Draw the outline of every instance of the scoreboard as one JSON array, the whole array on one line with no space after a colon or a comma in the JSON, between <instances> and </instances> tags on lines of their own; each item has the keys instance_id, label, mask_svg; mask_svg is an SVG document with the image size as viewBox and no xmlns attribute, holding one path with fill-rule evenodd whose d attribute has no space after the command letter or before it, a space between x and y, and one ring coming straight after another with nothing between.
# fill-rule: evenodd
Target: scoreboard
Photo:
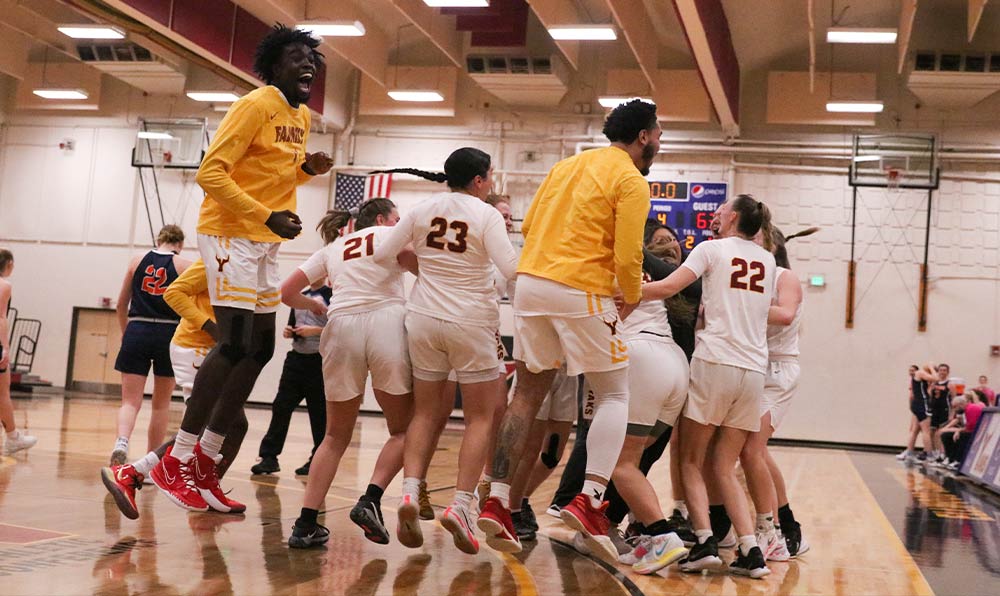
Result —
<instances>
[{"instance_id":1,"label":"scoreboard","mask_svg":"<svg viewBox=\"0 0 1000 596\"><path fill-rule=\"evenodd\" d=\"M685 250L690 250L698 243L713 236L710 227L712 215L719 206L726 201L728 188L726 183L705 182L650 181L651 207L648 218L673 228L678 233L678 240Z\"/></svg>"}]
</instances>

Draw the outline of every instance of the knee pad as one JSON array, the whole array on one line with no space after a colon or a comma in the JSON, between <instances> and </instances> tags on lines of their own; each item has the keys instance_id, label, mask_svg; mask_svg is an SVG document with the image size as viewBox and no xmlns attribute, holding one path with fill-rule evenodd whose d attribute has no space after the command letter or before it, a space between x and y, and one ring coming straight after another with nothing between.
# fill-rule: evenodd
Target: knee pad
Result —
<instances>
[{"instance_id":1,"label":"knee pad","mask_svg":"<svg viewBox=\"0 0 1000 596\"><path fill-rule=\"evenodd\" d=\"M550 470L555 468L559 462L558 454L559 442L559 435L553 432L550 436L546 450L541 453L540 458L543 464Z\"/></svg>"},{"instance_id":2,"label":"knee pad","mask_svg":"<svg viewBox=\"0 0 1000 596\"><path fill-rule=\"evenodd\" d=\"M273 333L267 333L260 336L260 343L252 355L252 358L262 367L266 365L273 356L275 345L275 338Z\"/></svg>"}]
</instances>

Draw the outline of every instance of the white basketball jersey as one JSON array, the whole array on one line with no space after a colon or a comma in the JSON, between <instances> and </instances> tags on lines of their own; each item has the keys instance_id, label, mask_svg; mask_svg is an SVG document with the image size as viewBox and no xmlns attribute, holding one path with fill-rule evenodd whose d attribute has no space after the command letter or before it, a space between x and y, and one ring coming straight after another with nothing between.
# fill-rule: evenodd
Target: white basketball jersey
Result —
<instances>
[{"instance_id":1,"label":"white basketball jersey","mask_svg":"<svg viewBox=\"0 0 1000 596\"><path fill-rule=\"evenodd\" d=\"M494 266L504 278L514 277L518 260L507 234L503 218L496 209L475 197L464 193L449 192L437 194L408 211L394 228L386 249L395 250L412 242L420 269L417 281L407 303L409 310L429 316L467 324L498 328L499 312L494 277Z\"/></svg>"},{"instance_id":2,"label":"white basketball jersey","mask_svg":"<svg viewBox=\"0 0 1000 596\"><path fill-rule=\"evenodd\" d=\"M672 332L669 324L668 313L663 300L650 300L640 302L626 320L622 322L622 329L627 339L635 339L644 337L640 333L645 332L647 338L654 336L667 337L672 338ZM644 284L653 281L644 270L642 282Z\"/></svg>"},{"instance_id":3,"label":"white basketball jersey","mask_svg":"<svg viewBox=\"0 0 1000 596\"><path fill-rule=\"evenodd\" d=\"M312 284L323 277L328 277L332 293L327 316L350 314L374 310L388 305L405 303L403 277L404 269L394 260L386 266L378 264L373 259L374 250L384 241L392 227L385 226L371 226L343 236L312 255L300 268Z\"/></svg>"},{"instance_id":4,"label":"white basketball jersey","mask_svg":"<svg viewBox=\"0 0 1000 596\"><path fill-rule=\"evenodd\" d=\"M803 302L799 302L792 324L786 326L774 325L769 325L767 329L767 340L769 356L772 360L778 357L799 357L799 337L803 307ZM786 273L795 277L793 271L777 266L776 280L780 280L781 276ZM778 301L780 290L776 281L774 300Z\"/></svg>"},{"instance_id":5,"label":"white basketball jersey","mask_svg":"<svg viewBox=\"0 0 1000 596\"><path fill-rule=\"evenodd\" d=\"M710 362L765 372L768 360L767 339L767 319L775 284L775 260L770 253L751 241L736 237L703 242L694 248L682 266L690 269L698 276L703 278L703 291L702 300L705 311L705 328L697 332L694 357Z\"/></svg>"}]
</instances>

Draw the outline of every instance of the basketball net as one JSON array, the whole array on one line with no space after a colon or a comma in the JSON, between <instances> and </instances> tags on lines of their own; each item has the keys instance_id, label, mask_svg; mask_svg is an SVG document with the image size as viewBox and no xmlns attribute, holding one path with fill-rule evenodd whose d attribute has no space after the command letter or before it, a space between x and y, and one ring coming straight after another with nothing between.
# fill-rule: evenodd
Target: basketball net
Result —
<instances>
[{"instance_id":1,"label":"basketball net","mask_svg":"<svg viewBox=\"0 0 1000 596\"><path fill-rule=\"evenodd\" d=\"M886 187L889 191L894 192L898 191L899 185L901 181L901 173L898 168L890 167L886 167L884 171L886 178Z\"/></svg>"}]
</instances>

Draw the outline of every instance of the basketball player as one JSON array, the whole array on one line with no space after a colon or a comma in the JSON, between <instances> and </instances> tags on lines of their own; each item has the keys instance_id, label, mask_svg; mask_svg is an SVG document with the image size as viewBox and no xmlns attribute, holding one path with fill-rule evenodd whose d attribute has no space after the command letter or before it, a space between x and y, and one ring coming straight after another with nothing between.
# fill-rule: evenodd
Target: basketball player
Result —
<instances>
[{"instance_id":1,"label":"basketball player","mask_svg":"<svg viewBox=\"0 0 1000 596\"><path fill-rule=\"evenodd\" d=\"M276 25L257 47L253 68L267 84L234 102L224 118L195 178L206 193L198 221L198 247L206 264L211 300L219 326L219 341L199 369L181 427L172 448L150 473L155 483L179 505L188 506L189 478L212 508L221 511L242 510L244 506L228 498L219 488L216 470L221 447L261 371L273 355L275 340L275 312L279 304L277 252L282 241L298 236L302 223L296 213L296 186L332 168L332 160L324 153L307 154L306 147L311 115L306 105L322 56L316 49L320 42L309 33Z\"/></svg>"},{"instance_id":2,"label":"basketball player","mask_svg":"<svg viewBox=\"0 0 1000 596\"><path fill-rule=\"evenodd\" d=\"M0 422L6 435L3 452L4 455L11 455L19 451L29 449L37 443L37 438L23 433L16 428L13 406L10 394L11 370L13 363L9 341L11 332L8 314L10 307L12 291L12 284L6 279L12 274L14 267L14 260L12 252L6 249L0 248Z\"/></svg>"},{"instance_id":3,"label":"basketball player","mask_svg":"<svg viewBox=\"0 0 1000 596\"><path fill-rule=\"evenodd\" d=\"M498 376L504 381L498 386L499 390L493 401L494 415L489 444L494 445L499 424L507 405L507 368L506 361L507 351L503 344L498 330L496 336L498 367ZM513 222L509 199L506 195L490 193L484 201L495 208L503 218L508 237L513 233ZM483 471L483 477L477 485L476 492L480 509L489 495L492 467L492 452L488 449ZM515 284L513 279L507 280L494 269L494 287L498 304L506 297L512 300ZM437 445L453 408L454 397L443 397L441 403L439 426L433 443ZM434 519L426 491L426 482L422 482L418 499L421 519ZM448 379L444 386L444 396L456 396L458 384L456 371L449 372ZM519 254L517 246L514 251Z\"/></svg>"},{"instance_id":4,"label":"basketball player","mask_svg":"<svg viewBox=\"0 0 1000 596\"><path fill-rule=\"evenodd\" d=\"M703 470L710 442L713 446L711 470L738 535L739 547L737 559L730 567L732 573L760 578L769 573L762 551L757 544L745 496L732 471L749 434L759 430L761 402L767 363L766 327L775 281L775 257L751 241L769 215L765 205L747 194L722 204L719 214L719 240L698 244L683 265L666 279L643 286L643 299L663 299L675 294L699 277L703 277L703 298L706 328L700 332L692 363L688 401L684 408L684 422L681 428L681 469L687 501L698 542L681 562L681 570L693 572L722 566L717 543L709 523L707 490Z\"/></svg>"},{"instance_id":5,"label":"basketball player","mask_svg":"<svg viewBox=\"0 0 1000 596\"><path fill-rule=\"evenodd\" d=\"M937 381L938 376L932 363L928 363L918 368L911 376L911 411L915 424L911 425L911 429L907 448L904 452L904 459L910 462L914 459L925 460L933 448L930 417L931 410L929 390L929 385ZM923 434L923 451L918 456L915 445L917 436Z\"/></svg>"},{"instance_id":6,"label":"basketball player","mask_svg":"<svg viewBox=\"0 0 1000 596\"><path fill-rule=\"evenodd\" d=\"M685 403L688 390L688 363L683 351L673 340L666 307L662 299L642 301L622 325L630 357L628 423L625 440L612 478L616 490L628 505L636 520L642 525L644 533L631 553L619 559L640 574L652 574L680 559L688 552L682 541L668 524L653 487L640 467L640 461L646 449L665 435L667 441ZM643 283L651 283L657 269L663 270L669 266L647 251L644 255ZM668 277L661 273L655 279Z\"/></svg>"},{"instance_id":7,"label":"basketball player","mask_svg":"<svg viewBox=\"0 0 1000 596\"><path fill-rule=\"evenodd\" d=\"M469 515L474 491L487 455L497 396L503 391L504 381L498 377L497 333L499 326L499 312L494 285L494 266L506 280L515 276L517 258L500 213L484 202L492 187L491 156L475 148L460 148L445 160L443 175L412 170L401 170L433 181L447 183L450 192L436 194L407 212L375 254L376 262L390 263L403 248L412 242L421 273L407 303L406 326L414 379L414 415L405 437L403 493L398 512L397 538L403 545L415 549L424 542L418 519L418 490L421 479L425 479L441 408L453 397L442 394L450 370L454 370L463 396L465 427L459 458L454 500L441 516L441 524L452 534L456 546L465 553L476 554L480 546L473 532Z\"/></svg>"},{"instance_id":8,"label":"basketball player","mask_svg":"<svg viewBox=\"0 0 1000 596\"><path fill-rule=\"evenodd\" d=\"M329 530L317 522L318 513L353 436L358 413L364 397L366 381L371 373L373 391L385 418L390 435L381 450L367 490L350 513L350 518L364 530L366 538L379 544L389 543L380 505L384 490L402 467L404 436L412 415L412 378L404 322L406 312L403 276L404 270L417 274L416 259L411 249L400 250L396 259L384 265L375 262L373 256L400 218L394 204L389 199L376 198L361 204L357 213L355 231L339 238L339 230L348 224L350 214L344 211L329 211L318 226L327 245L311 257L285 281L282 287L282 299L293 308L306 308L312 300L299 293L308 285L328 279L332 291L327 321L320 342L327 407L326 435L313 457L302 509L287 543L293 548L304 548L328 542Z\"/></svg>"},{"instance_id":9,"label":"basketball player","mask_svg":"<svg viewBox=\"0 0 1000 596\"><path fill-rule=\"evenodd\" d=\"M787 255L779 263L776 255L777 268L775 293L769 313L767 330L768 364L761 407L760 430L750 434L740 455L740 461L746 476L749 492L756 511L756 538L766 560L787 561L791 556L786 542L775 527L774 514L778 507L777 483L771 473L767 443L786 413L798 384L799 373L798 356L798 339L802 310L802 292L798 277L788 268ZM780 232L766 219L754 240L774 255L778 241L784 240Z\"/></svg>"},{"instance_id":10,"label":"basketball player","mask_svg":"<svg viewBox=\"0 0 1000 596\"><path fill-rule=\"evenodd\" d=\"M930 417L930 427L932 439L932 451L930 455L931 462L941 463L944 459L944 449L938 432L948 421L950 417L950 404L956 393L954 386L949 380L950 365L942 363L936 367L937 378L929 387L930 407L929 411Z\"/></svg>"},{"instance_id":11,"label":"basketball player","mask_svg":"<svg viewBox=\"0 0 1000 596\"><path fill-rule=\"evenodd\" d=\"M183 272L166 290L163 297L166 302L181 318L171 342L171 356L177 384L181 386L187 403L195 376L206 355L215 345L218 332L210 299L204 263L200 258ZM131 520L139 516L135 501L135 491L140 489L152 470L173 444L172 439L130 464L118 465L102 468L102 481L123 514ZM223 476L239 451L248 426L245 414L241 409L239 418L232 425L220 452L222 458L216 469L219 479ZM190 510L207 511L210 506L193 486L189 486L183 502ZM230 512L240 512L232 507Z\"/></svg>"},{"instance_id":12,"label":"basketball player","mask_svg":"<svg viewBox=\"0 0 1000 596\"><path fill-rule=\"evenodd\" d=\"M477 523L492 547L503 552L520 552L521 545L513 529L509 508L510 478L522 457L528 432L559 367L565 360L568 375L585 374L596 395L595 414L587 437L588 457L583 492L559 512L564 522L582 533L595 553L610 563L617 561L617 552L607 534L609 525L602 501L624 439L628 414L628 353L618 325L640 301L643 226L650 208L649 187L645 177L658 151L661 132L654 104L635 99L611 110L603 129L612 146L583 152L556 164L541 185L523 222L524 248L518 268L517 291L514 299L517 379L514 396L502 422L496 446L491 494ZM624 295L624 305L618 310L612 297L617 283Z\"/></svg>"},{"instance_id":13,"label":"basketball player","mask_svg":"<svg viewBox=\"0 0 1000 596\"><path fill-rule=\"evenodd\" d=\"M184 245L184 233L177 225L166 225L160 231L157 238L157 248L131 259L119 295L116 309L123 340L114 368L122 374L122 404L117 415L117 438L110 457L111 466L127 462L129 442L142 401L147 375L152 364L154 379L151 417L148 430L147 450L153 450L163 442L169 415L169 405L175 382L170 356L170 343L180 318L162 299L166 289L190 263L178 256Z\"/></svg>"}]
</instances>

